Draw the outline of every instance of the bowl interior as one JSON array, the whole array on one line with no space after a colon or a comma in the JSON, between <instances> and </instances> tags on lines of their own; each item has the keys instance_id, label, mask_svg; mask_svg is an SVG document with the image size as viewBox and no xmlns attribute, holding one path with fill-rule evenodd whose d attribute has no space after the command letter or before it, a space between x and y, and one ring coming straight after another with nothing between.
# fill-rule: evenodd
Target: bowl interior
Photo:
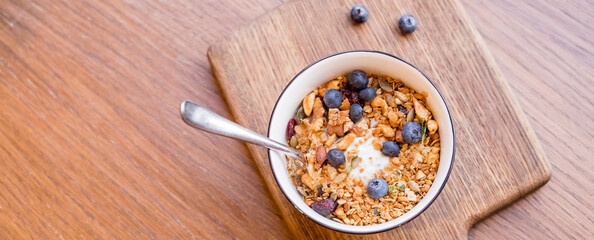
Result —
<instances>
[{"instance_id":1,"label":"bowl interior","mask_svg":"<svg viewBox=\"0 0 594 240\"><path fill-rule=\"evenodd\" d=\"M302 71L289 83L279 98L273 111L269 126L268 137L286 144L285 133L287 124L301 103L302 99L318 86L340 75L345 75L356 69L360 69L370 73L385 75L400 79L405 85L414 89L418 92L428 92L427 103L439 125L441 148L440 163L434 183L424 198L412 209L398 218L385 223L366 226L353 226L339 223L319 215L306 205L290 179L286 167L286 161L281 153L274 151L269 151L270 164L276 179L283 192L297 209L316 222L331 229L351 233L371 233L383 231L396 227L411 220L426 209L437 196L445 184L452 165L454 152L454 133L450 114L444 101L437 89L423 74L409 64L391 55L373 51L353 51L335 54L318 61Z\"/></svg>"}]
</instances>

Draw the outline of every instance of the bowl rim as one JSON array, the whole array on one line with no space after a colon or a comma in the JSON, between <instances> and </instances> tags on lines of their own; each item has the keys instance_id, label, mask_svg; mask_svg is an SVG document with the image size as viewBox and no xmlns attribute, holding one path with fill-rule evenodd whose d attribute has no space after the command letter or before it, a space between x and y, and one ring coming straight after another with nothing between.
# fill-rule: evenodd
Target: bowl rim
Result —
<instances>
[{"instance_id":1,"label":"bowl rim","mask_svg":"<svg viewBox=\"0 0 594 240\"><path fill-rule=\"evenodd\" d=\"M428 202L418 213L408 220L392 227L387 228L375 231L363 232L353 232L345 231L331 227L322 222L320 222L301 211L289 198L285 190L280 184L278 179L272 167L271 150L267 151L270 169L272 172L276 183L283 193L284 197L303 215L315 223L331 230L344 233L358 235L373 234L380 233L394 229L406 224L419 216L438 198L449 179L455 160L456 145L455 128L450 109L441 92L430 78L429 78L419 69L410 63L394 55L380 51L374 50L367 50L361 49L359 50L351 50L338 52L328 55L313 62L304 68L291 79L286 85L278 97L272 109L268 123L267 137L270 137L271 127L271 122L280 99L295 80L304 72L311 67L329 58L344 54L357 52L379 54L385 55L396 59L408 65L418 71L432 86L438 93L439 96L444 104L449 117L449 121L452 126L452 153L451 162L443 183L436 193L435 197Z\"/></svg>"}]
</instances>

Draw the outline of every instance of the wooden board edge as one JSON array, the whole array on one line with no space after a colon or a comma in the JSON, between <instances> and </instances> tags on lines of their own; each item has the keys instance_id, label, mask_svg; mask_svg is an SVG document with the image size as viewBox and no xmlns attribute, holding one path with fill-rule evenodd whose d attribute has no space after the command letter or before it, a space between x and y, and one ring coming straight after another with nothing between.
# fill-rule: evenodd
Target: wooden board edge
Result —
<instances>
[{"instance_id":1,"label":"wooden board edge","mask_svg":"<svg viewBox=\"0 0 594 240\"><path fill-rule=\"evenodd\" d=\"M552 167L533 129L513 92L511 87L502 73L482 36L478 31L476 27L467 14L466 11L459 0L453 0L457 9L456 10L463 21L467 23L473 39L476 43L481 55L483 56L487 66L493 71L494 76L502 87L501 90L505 98L509 101L512 112L517 116L519 124L523 127L528 143L534 151L531 154L534 158L535 163L539 166L539 172L534 173L534 181L531 183L526 180L527 185L519 189L524 189L513 195L504 202L490 207L470 216L465 225L469 229L474 225L482 220L511 205L518 200L525 197L547 183L552 178Z\"/></svg>"}]
</instances>

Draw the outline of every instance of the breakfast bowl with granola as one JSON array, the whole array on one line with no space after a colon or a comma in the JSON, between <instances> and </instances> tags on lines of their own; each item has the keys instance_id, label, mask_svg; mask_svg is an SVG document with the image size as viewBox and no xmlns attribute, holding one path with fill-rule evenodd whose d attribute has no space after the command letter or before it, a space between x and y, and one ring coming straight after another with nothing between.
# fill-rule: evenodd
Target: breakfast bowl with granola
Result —
<instances>
[{"instance_id":1,"label":"breakfast bowl with granola","mask_svg":"<svg viewBox=\"0 0 594 240\"><path fill-rule=\"evenodd\" d=\"M411 220L423 212L437 197L443 188L451 170L454 158L454 131L450 113L442 96L433 83L412 65L392 55L375 51L358 50L334 54L312 64L299 73L287 86L278 99L271 116L268 132L268 137L301 151L301 158L290 157L274 151L268 153L273 173L281 189L291 203L305 215L317 223L334 230L360 234L381 232L397 227Z\"/></svg>"}]
</instances>

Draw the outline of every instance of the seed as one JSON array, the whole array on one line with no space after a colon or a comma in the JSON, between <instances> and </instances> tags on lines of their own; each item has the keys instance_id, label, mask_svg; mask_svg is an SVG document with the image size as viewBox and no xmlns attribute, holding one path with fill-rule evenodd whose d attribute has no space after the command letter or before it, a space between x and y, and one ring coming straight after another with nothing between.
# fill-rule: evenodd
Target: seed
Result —
<instances>
[{"instance_id":1,"label":"seed","mask_svg":"<svg viewBox=\"0 0 594 240\"><path fill-rule=\"evenodd\" d=\"M301 187L298 187L297 189L299 193L303 196L307 196L307 194L305 190Z\"/></svg>"},{"instance_id":2,"label":"seed","mask_svg":"<svg viewBox=\"0 0 594 240\"><path fill-rule=\"evenodd\" d=\"M291 137L289 145L292 147L296 147L298 142L297 138L295 135Z\"/></svg>"},{"instance_id":3,"label":"seed","mask_svg":"<svg viewBox=\"0 0 594 240\"><path fill-rule=\"evenodd\" d=\"M300 106L300 107L296 113L294 117L294 119L298 122L296 123L300 123L302 119L303 119L307 116L306 115L304 111L303 106Z\"/></svg>"},{"instance_id":4,"label":"seed","mask_svg":"<svg viewBox=\"0 0 594 240\"><path fill-rule=\"evenodd\" d=\"M409 99L409 97L405 94L399 91L396 91L395 94L397 98L403 102L407 102Z\"/></svg>"},{"instance_id":5,"label":"seed","mask_svg":"<svg viewBox=\"0 0 594 240\"><path fill-rule=\"evenodd\" d=\"M409 112L407 116L407 122L412 122L414 120L415 114L415 110L413 107Z\"/></svg>"},{"instance_id":6,"label":"seed","mask_svg":"<svg viewBox=\"0 0 594 240\"><path fill-rule=\"evenodd\" d=\"M343 181L347 176L347 174L346 173L342 173L340 174L335 178L333 182L337 184Z\"/></svg>"},{"instance_id":7,"label":"seed","mask_svg":"<svg viewBox=\"0 0 594 240\"><path fill-rule=\"evenodd\" d=\"M359 163L359 157L355 157L351 162L351 168L357 168L357 167Z\"/></svg>"},{"instance_id":8,"label":"seed","mask_svg":"<svg viewBox=\"0 0 594 240\"><path fill-rule=\"evenodd\" d=\"M393 92L394 90L391 84L386 81L382 79L382 80L379 81L379 84L380 88L387 92Z\"/></svg>"},{"instance_id":9,"label":"seed","mask_svg":"<svg viewBox=\"0 0 594 240\"><path fill-rule=\"evenodd\" d=\"M336 192L332 192L330 195L330 198L335 201L336 201L337 197L337 193Z\"/></svg>"},{"instance_id":10,"label":"seed","mask_svg":"<svg viewBox=\"0 0 594 240\"><path fill-rule=\"evenodd\" d=\"M340 220L341 219L336 218L333 218L333 220L339 223L340 223L344 224L345 223Z\"/></svg>"}]
</instances>

